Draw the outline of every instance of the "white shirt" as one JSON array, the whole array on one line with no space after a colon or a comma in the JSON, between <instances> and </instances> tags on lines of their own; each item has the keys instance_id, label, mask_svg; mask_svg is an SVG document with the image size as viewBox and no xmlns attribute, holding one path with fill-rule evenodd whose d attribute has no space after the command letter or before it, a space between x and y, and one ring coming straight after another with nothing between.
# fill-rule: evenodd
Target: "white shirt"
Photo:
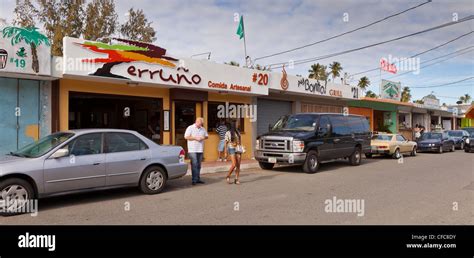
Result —
<instances>
[{"instance_id":1,"label":"white shirt","mask_svg":"<svg viewBox=\"0 0 474 258\"><path fill-rule=\"evenodd\" d=\"M195 124L188 126L185 132L185 137L189 137L190 136L195 137L199 136L205 138L203 137L208 137L208 135L207 130L203 127L198 128ZM204 151L204 140L200 141L193 140L189 140L187 141L188 153L203 153Z\"/></svg>"}]
</instances>

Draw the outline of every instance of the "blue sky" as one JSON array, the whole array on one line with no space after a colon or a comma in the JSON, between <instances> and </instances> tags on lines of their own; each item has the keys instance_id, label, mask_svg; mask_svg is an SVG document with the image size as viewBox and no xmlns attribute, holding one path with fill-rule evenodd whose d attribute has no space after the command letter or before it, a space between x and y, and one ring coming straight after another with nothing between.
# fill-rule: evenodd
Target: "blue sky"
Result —
<instances>
[{"instance_id":1,"label":"blue sky","mask_svg":"<svg viewBox=\"0 0 474 258\"><path fill-rule=\"evenodd\" d=\"M221 0L145 0L131 1L117 0L116 5L121 22L125 19L127 10L132 7L144 10L156 29L158 38L155 43L167 49L170 54L180 57L188 57L194 54L211 51L211 60L219 63L235 60L242 64L244 56L243 43L236 34L237 24L234 20L234 14L244 15L248 54L253 58L259 57L317 41L358 27L426 1L424 0L377 1L373 0L323 0L315 1L295 0L243 0L239 1ZM474 0L433 0L431 3L371 27L330 41L287 54L257 61L257 63L264 65L319 56L366 45L412 33L451 21L456 14L460 18L474 14ZM474 21L469 21L464 23L448 27L409 38L356 52L318 61L325 65L338 60L349 74L377 67L381 58L391 56L403 58L433 47L474 29ZM421 70L419 75L409 74L395 78L405 86L431 86L463 79L474 75L474 50L465 54ZM432 91L445 103L454 104L458 97L466 93L474 96L474 80L454 86L428 89L412 89L413 99L419 99ZM471 35L446 46L420 56L420 62L435 58L474 44L474 35ZM15 0L0 0L2 7L0 17L12 22ZM379 71L353 77L353 84L363 75L367 75L372 83L369 89L378 93ZM307 76L307 71L312 63L306 63L287 70L288 73ZM388 78L393 75L383 72L381 78ZM345 13L349 16L348 22L343 20Z\"/></svg>"}]
</instances>

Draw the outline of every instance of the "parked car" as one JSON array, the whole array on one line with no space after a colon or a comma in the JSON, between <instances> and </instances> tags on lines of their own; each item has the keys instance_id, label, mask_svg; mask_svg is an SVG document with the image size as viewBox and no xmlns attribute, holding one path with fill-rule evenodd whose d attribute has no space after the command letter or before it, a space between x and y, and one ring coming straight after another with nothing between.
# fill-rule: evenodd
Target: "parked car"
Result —
<instances>
[{"instance_id":1,"label":"parked car","mask_svg":"<svg viewBox=\"0 0 474 258\"><path fill-rule=\"evenodd\" d=\"M457 149L464 149L465 141L469 136L469 134L467 131L463 130L449 130L445 132L449 135L447 136L454 141L455 147Z\"/></svg>"},{"instance_id":2,"label":"parked car","mask_svg":"<svg viewBox=\"0 0 474 258\"><path fill-rule=\"evenodd\" d=\"M474 127L464 127L460 129L466 131L470 134L474 133Z\"/></svg>"},{"instance_id":3,"label":"parked car","mask_svg":"<svg viewBox=\"0 0 474 258\"><path fill-rule=\"evenodd\" d=\"M371 142L371 151L365 154L366 158L371 158L375 154L380 154L390 156L394 158L399 159L402 157L402 153L408 153L412 156L416 156L417 150L417 143L413 141L408 140L403 136L399 134L390 134L380 133L373 136Z\"/></svg>"},{"instance_id":4,"label":"parked car","mask_svg":"<svg viewBox=\"0 0 474 258\"><path fill-rule=\"evenodd\" d=\"M474 151L474 130L470 135L465 141L465 145L464 148L465 152L470 152Z\"/></svg>"},{"instance_id":5,"label":"parked car","mask_svg":"<svg viewBox=\"0 0 474 258\"><path fill-rule=\"evenodd\" d=\"M36 142L8 155L0 157L0 204L0 214L9 215L20 213L21 209L29 200L39 198L72 193L118 187L137 186L144 194L155 194L161 192L166 184L167 180L181 177L185 175L188 167L184 160L184 150L178 146L165 146L157 144L136 132L127 130L101 129L83 129L54 133ZM14 198L18 202L10 202Z\"/></svg>"},{"instance_id":6,"label":"parked car","mask_svg":"<svg viewBox=\"0 0 474 258\"><path fill-rule=\"evenodd\" d=\"M453 140L449 138L448 134L444 132L427 132L423 134L418 142L418 152L435 152L442 153L446 151L455 151L455 145Z\"/></svg>"},{"instance_id":7,"label":"parked car","mask_svg":"<svg viewBox=\"0 0 474 258\"><path fill-rule=\"evenodd\" d=\"M362 116L336 114L318 113L304 113L284 116L276 122L271 131L257 138L256 145L255 157L262 169L272 169L275 164L287 164L302 165L303 169L306 173L316 173L321 163L343 158L348 158L351 165L361 165L362 154L370 151L370 141L371 135L368 122L366 118Z\"/></svg>"}]
</instances>

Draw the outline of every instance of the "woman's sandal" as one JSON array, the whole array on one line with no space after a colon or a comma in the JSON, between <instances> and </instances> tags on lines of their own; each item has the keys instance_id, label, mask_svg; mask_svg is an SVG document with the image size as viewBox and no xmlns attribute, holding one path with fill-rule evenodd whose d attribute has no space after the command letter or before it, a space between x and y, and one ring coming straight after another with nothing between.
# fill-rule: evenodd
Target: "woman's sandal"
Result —
<instances>
[{"instance_id":1,"label":"woman's sandal","mask_svg":"<svg viewBox=\"0 0 474 258\"><path fill-rule=\"evenodd\" d=\"M231 179L230 181L230 177L226 177L226 180L228 184L232 184Z\"/></svg>"},{"instance_id":2,"label":"woman's sandal","mask_svg":"<svg viewBox=\"0 0 474 258\"><path fill-rule=\"evenodd\" d=\"M239 179L234 179L234 183L238 185L240 185L240 183Z\"/></svg>"}]
</instances>

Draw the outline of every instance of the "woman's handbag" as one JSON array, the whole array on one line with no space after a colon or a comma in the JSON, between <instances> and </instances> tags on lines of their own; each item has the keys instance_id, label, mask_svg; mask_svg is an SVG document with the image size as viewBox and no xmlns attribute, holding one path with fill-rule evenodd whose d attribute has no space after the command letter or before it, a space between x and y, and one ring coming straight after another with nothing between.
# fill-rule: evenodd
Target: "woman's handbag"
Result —
<instances>
[{"instance_id":1,"label":"woman's handbag","mask_svg":"<svg viewBox=\"0 0 474 258\"><path fill-rule=\"evenodd\" d=\"M246 151L245 147L242 145L240 144L236 146L236 152L239 153L245 153Z\"/></svg>"}]
</instances>

